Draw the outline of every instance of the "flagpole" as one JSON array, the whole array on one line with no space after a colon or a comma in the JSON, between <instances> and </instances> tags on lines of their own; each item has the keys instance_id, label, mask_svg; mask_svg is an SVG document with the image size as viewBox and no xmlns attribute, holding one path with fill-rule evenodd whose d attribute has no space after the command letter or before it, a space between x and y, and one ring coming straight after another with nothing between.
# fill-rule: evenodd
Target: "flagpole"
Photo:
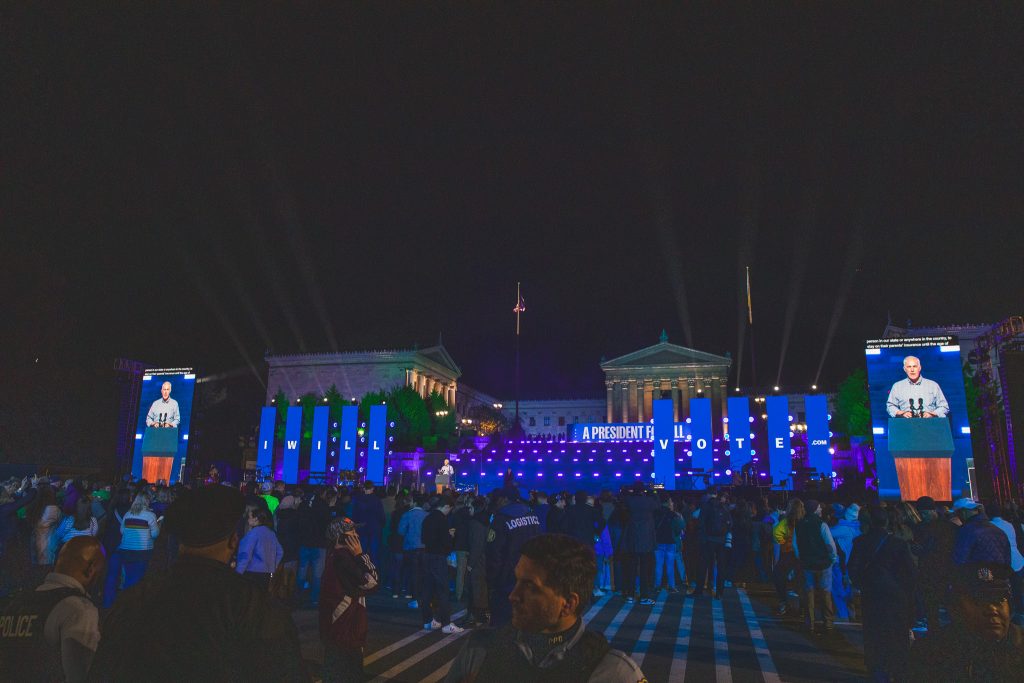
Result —
<instances>
[{"instance_id":1,"label":"flagpole","mask_svg":"<svg viewBox=\"0 0 1024 683\"><path fill-rule=\"evenodd\" d=\"M521 300L521 283L517 281L517 302L515 310L516 314L516 353L515 386L515 428L518 433L520 421L519 410L520 386L520 324L521 308L520 304Z\"/></svg>"},{"instance_id":2,"label":"flagpole","mask_svg":"<svg viewBox=\"0 0 1024 683\"><path fill-rule=\"evenodd\" d=\"M747 293L748 315L748 325L750 333L751 365L752 386L756 389L757 385L756 366L756 360L754 334L752 315L752 305L750 275L750 267L746 265L746 281Z\"/></svg>"}]
</instances>

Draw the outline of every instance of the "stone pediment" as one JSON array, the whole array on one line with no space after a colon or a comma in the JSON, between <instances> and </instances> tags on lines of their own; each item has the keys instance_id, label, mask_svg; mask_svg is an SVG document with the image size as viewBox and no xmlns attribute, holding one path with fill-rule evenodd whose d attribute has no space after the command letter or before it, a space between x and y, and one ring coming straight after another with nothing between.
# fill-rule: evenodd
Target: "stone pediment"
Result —
<instances>
[{"instance_id":1,"label":"stone pediment","mask_svg":"<svg viewBox=\"0 0 1024 683\"><path fill-rule=\"evenodd\" d=\"M620 369L630 369L656 366L660 367L671 366L688 366L729 367L731 363L731 358L708 353L669 343L665 341L658 344L601 363L601 368L606 371Z\"/></svg>"},{"instance_id":2,"label":"stone pediment","mask_svg":"<svg viewBox=\"0 0 1024 683\"><path fill-rule=\"evenodd\" d=\"M461 376L461 370L442 344L424 349L419 349L417 353L435 363L450 370L453 376L457 378Z\"/></svg>"}]
</instances>

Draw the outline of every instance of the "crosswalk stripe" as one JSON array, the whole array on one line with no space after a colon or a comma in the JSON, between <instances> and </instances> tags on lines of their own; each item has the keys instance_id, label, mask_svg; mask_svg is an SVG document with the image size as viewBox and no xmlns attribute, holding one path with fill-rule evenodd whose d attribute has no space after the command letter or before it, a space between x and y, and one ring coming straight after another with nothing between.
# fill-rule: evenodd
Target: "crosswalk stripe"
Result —
<instances>
[{"instance_id":1,"label":"crosswalk stripe","mask_svg":"<svg viewBox=\"0 0 1024 683\"><path fill-rule=\"evenodd\" d=\"M364 666L368 666L379 659L386 656L399 649L433 632L431 631L418 631L409 636L368 655L364 659ZM466 610L462 610L452 615L452 622L466 615Z\"/></svg>"},{"instance_id":2,"label":"crosswalk stripe","mask_svg":"<svg viewBox=\"0 0 1024 683\"><path fill-rule=\"evenodd\" d=\"M600 610L609 602L612 597L612 593L609 593L597 600L585 614L583 618L584 625L586 624L595 617Z\"/></svg>"},{"instance_id":3,"label":"crosswalk stripe","mask_svg":"<svg viewBox=\"0 0 1024 683\"><path fill-rule=\"evenodd\" d=\"M685 679L686 667L692 623L694 599L684 600L684 606L680 618L679 629L674 648L668 683L682 683Z\"/></svg>"},{"instance_id":4,"label":"crosswalk stripe","mask_svg":"<svg viewBox=\"0 0 1024 683\"><path fill-rule=\"evenodd\" d=\"M632 656L638 667L642 668L643 661L649 648L662 613L667 598L667 594L664 590L659 593L655 606L652 609L650 614L638 638L633 651Z\"/></svg>"},{"instance_id":5,"label":"crosswalk stripe","mask_svg":"<svg viewBox=\"0 0 1024 683\"><path fill-rule=\"evenodd\" d=\"M732 676L729 655L729 649L724 618L724 613L721 600L715 599L712 603L713 635L715 662L716 680L720 683L732 683Z\"/></svg>"},{"instance_id":6,"label":"crosswalk stripe","mask_svg":"<svg viewBox=\"0 0 1024 683\"><path fill-rule=\"evenodd\" d=\"M430 646L407 658L374 678L370 683L382 683L390 680L404 671L465 635L471 633L472 629L467 629L462 632L451 634Z\"/></svg>"},{"instance_id":7,"label":"crosswalk stripe","mask_svg":"<svg viewBox=\"0 0 1024 683\"><path fill-rule=\"evenodd\" d=\"M443 679L448 673L454 662L454 658L432 673L420 681L420 683L437 683Z\"/></svg>"},{"instance_id":8,"label":"crosswalk stripe","mask_svg":"<svg viewBox=\"0 0 1024 683\"><path fill-rule=\"evenodd\" d=\"M738 594L742 609L762 674L763 679L765 683L782 683L767 643L749 598L744 589L737 589Z\"/></svg>"},{"instance_id":9,"label":"crosswalk stripe","mask_svg":"<svg viewBox=\"0 0 1024 683\"><path fill-rule=\"evenodd\" d=\"M620 609L609 624L604 630L604 634L607 639L611 641L632 609L635 603L630 602L626 602Z\"/></svg>"}]
</instances>

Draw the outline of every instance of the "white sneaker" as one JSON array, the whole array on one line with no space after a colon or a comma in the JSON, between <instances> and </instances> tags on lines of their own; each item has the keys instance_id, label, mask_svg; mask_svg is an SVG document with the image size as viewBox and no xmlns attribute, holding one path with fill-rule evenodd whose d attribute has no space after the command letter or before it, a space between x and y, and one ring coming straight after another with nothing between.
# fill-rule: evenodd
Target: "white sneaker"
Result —
<instances>
[{"instance_id":1,"label":"white sneaker","mask_svg":"<svg viewBox=\"0 0 1024 683\"><path fill-rule=\"evenodd\" d=\"M436 620L432 620L432 621L424 625L424 630L427 631L436 630L442 627L442 624Z\"/></svg>"},{"instance_id":2,"label":"white sneaker","mask_svg":"<svg viewBox=\"0 0 1024 683\"><path fill-rule=\"evenodd\" d=\"M463 628L458 626L453 623L449 623L448 625L443 627L442 630L443 633L448 634L460 633L465 630ZM433 623L437 623L436 621Z\"/></svg>"},{"instance_id":3,"label":"white sneaker","mask_svg":"<svg viewBox=\"0 0 1024 683\"><path fill-rule=\"evenodd\" d=\"M603 590L599 589L594 589L592 593L593 598L594 597L603 597L605 594Z\"/></svg>"}]
</instances>

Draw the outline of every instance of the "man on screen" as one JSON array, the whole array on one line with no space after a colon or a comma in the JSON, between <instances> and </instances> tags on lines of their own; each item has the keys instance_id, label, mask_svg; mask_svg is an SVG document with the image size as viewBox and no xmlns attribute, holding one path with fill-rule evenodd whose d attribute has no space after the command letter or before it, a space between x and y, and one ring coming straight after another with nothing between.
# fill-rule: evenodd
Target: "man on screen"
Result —
<instances>
[{"instance_id":1,"label":"man on screen","mask_svg":"<svg viewBox=\"0 0 1024 683\"><path fill-rule=\"evenodd\" d=\"M887 412L890 417L922 417L927 418L946 417L949 411L949 405L939 385L934 381L922 377L920 360L914 356L907 356L904 360L903 369L908 377L893 384L887 402Z\"/></svg>"},{"instance_id":2,"label":"man on screen","mask_svg":"<svg viewBox=\"0 0 1024 683\"><path fill-rule=\"evenodd\" d=\"M172 386L170 382L165 381L161 387L161 398L154 401L147 415L146 422L147 427L164 428L178 428L180 421L180 415L177 401L170 396Z\"/></svg>"}]
</instances>

